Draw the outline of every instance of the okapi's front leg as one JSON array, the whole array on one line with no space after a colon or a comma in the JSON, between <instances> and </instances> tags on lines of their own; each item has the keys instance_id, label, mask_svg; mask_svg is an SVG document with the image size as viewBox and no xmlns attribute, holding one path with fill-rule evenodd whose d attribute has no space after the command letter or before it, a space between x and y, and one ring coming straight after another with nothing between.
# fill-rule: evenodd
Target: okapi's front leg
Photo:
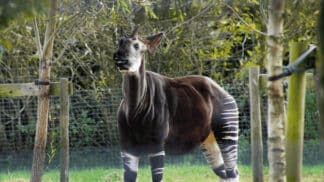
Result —
<instances>
[{"instance_id":1,"label":"okapi's front leg","mask_svg":"<svg viewBox=\"0 0 324 182\"><path fill-rule=\"evenodd\" d=\"M164 164L164 160L165 152L163 151L153 154L150 154L149 157L151 167L152 179L153 182L162 182L163 176Z\"/></svg>"},{"instance_id":2,"label":"okapi's front leg","mask_svg":"<svg viewBox=\"0 0 324 182\"><path fill-rule=\"evenodd\" d=\"M134 155L127 152L121 152L121 156L123 164L124 174L124 182L136 182L137 174L138 171L139 157Z\"/></svg>"}]
</instances>

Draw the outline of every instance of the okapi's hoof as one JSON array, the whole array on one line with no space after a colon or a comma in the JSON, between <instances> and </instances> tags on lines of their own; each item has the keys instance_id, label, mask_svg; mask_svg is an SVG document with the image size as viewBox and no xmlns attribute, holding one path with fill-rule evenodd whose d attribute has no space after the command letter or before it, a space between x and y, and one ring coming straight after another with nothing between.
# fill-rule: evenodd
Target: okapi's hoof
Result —
<instances>
[{"instance_id":1,"label":"okapi's hoof","mask_svg":"<svg viewBox=\"0 0 324 182\"><path fill-rule=\"evenodd\" d=\"M234 169L230 170L226 170L226 174L227 178L225 179L221 179L221 182L239 182L239 174L237 169Z\"/></svg>"},{"instance_id":2,"label":"okapi's hoof","mask_svg":"<svg viewBox=\"0 0 324 182\"><path fill-rule=\"evenodd\" d=\"M218 168L214 169L215 174L221 178L222 179L226 179L227 177L225 169L225 166L223 165L219 166Z\"/></svg>"},{"instance_id":3,"label":"okapi's hoof","mask_svg":"<svg viewBox=\"0 0 324 182\"><path fill-rule=\"evenodd\" d=\"M227 179L228 178L235 178L239 176L238 171L237 169L234 169L230 170L226 170Z\"/></svg>"}]
</instances>

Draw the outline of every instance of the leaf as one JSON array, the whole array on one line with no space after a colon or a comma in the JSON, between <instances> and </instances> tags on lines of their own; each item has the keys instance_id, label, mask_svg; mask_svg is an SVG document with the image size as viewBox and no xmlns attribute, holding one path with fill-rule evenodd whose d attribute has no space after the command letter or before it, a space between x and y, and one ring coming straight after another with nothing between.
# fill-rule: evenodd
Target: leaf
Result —
<instances>
[{"instance_id":1,"label":"leaf","mask_svg":"<svg viewBox=\"0 0 324 182\"><path fill-rule=\"evenodd\" d=\"M1 38L0 39L0 45L4 46L4 48L8 50L12 50L13 46L11 41L8 39L3 37Z\"/></svg>"},{"instance_id":2,"label":"leaf","mask_svg":"<svg viewBox=\"0 0 324 182\"><path fill-rule=\"evenodd\" d=\"M153 19L158 19L157 15L154 13L153 9L147 6L144 6L144 9L147 16Z\"/></svg>"}]
</instances>

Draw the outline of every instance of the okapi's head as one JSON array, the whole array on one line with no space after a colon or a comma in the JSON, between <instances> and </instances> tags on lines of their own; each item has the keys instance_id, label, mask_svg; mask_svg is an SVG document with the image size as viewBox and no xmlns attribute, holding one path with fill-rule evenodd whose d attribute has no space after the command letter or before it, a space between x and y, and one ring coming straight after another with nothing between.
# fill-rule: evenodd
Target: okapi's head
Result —
<instances>
[{"instance_id":1,"label":"okapi's head","mask_svg":"<svg viewBox=\"0 0 324 182\"><path fill-rule=\"evenodd\" d=\"M114 60L116 65L121 72L131 72L129 73L137 72L143 63L144 61L144 53L145 53L147 49L151 54L155 50L161 39L163 35L163 33L159 33L155 35L147 37L139 37L138 34L137 29L135 29L131 36L122 36L119 40L118 44L118 48L115 53L114 51L113 58Z\"/></svg>"}]
</instances>

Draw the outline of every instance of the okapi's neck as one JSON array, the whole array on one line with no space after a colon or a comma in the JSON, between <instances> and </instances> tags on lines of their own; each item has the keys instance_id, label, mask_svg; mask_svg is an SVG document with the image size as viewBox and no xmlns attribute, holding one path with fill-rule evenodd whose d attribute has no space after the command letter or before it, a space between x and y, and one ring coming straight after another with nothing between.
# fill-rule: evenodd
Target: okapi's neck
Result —
<instances>
[{"instance_id":1,"label":"okapi's neck","mask_svg":"<svg viewBox=\"0 0 324 182\"><path fill-rule=\"evenodd\" d=\"M123 96L128 108L130 112L135 111L138 106L142 102L146 92L146 80L145 67L145 63L144 56L142 59L140 68L138 72L134 73L128 73L124 74L123 79Z\"/></svg>"}]
</instances>

